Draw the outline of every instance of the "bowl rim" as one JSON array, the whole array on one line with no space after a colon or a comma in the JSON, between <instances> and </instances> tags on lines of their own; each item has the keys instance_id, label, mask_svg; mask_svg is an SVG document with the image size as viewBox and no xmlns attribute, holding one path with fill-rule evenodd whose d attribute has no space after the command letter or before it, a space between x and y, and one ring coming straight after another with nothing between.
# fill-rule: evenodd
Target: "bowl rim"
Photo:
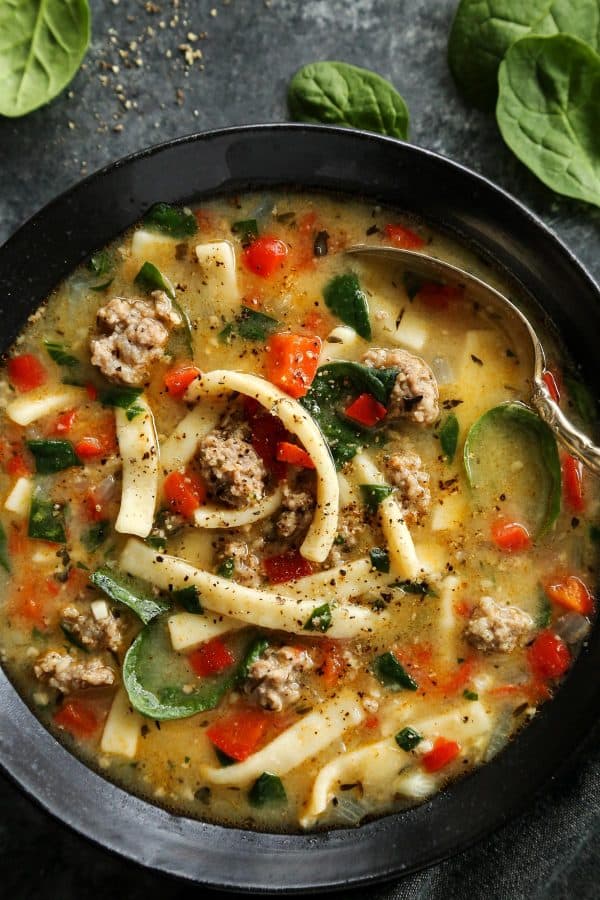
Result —
<instances>
[{"instance_id":1,"label":"bowl rim","mask_svg":"<svg viewBox=\"0 0 600 900\"><path fill-rule=\"evenodd\" d=\"M104 848L147 867L221 889L253 893L288 893L340 890L379 882L423 868L466 849L522 811L558 771L587 735L600 708L600 685L593 689L594 657L600 658L600 631L597 626L566 683L512 744L490 762L413 809L383 817L355 828L304 834L274 834L220 826L174 815L129 793L106 780L75 757L40 724L0 666L0 765L13 781L50 814ZM111 174L183 146L250 136L328 135L342 143L386 145L415 158L424 158L500 200L508 212L521 220L522 227L536 230L599 305L600 288L575 255L540 218L507 191L467 167L430 150L374 133L328 126L278 123L236 126L194 133L148 147L112 162L68 188L25 221L0 248L0 272L37 231L43 221ZM508 771L516 780L516 785L505 783L508 799L485 818L480 813ZM548 758L543 751L560 708L565 724ZM416 837L410 859L398 859L402 838L413 829ZM371 857L367 865L352 865L360 844ZM575 704L569 697L569 685L574 677L583 688ZM451 815L458 808L465 813L458 834L454 830ZM441 834L431 834L431 821L446 823ZM32 756L18 752L24 740L33 749ZM532 772L532 748L542 756ZM304 870L308 852L312 857L311 873Z\"/></svg>"}]
</instances>

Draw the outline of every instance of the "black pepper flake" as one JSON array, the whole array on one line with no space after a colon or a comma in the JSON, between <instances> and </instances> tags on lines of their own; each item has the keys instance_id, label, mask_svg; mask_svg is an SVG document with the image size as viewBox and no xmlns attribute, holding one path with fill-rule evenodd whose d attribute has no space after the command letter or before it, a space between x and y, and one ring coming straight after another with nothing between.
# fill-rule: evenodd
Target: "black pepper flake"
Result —
<instances>
[{"instance_id":1,"label":"black pepper flake","mask_svg":"<svg viewBox=\"0 0 600 900\"><path fill-rule=\"evenodd\" d=\"M471 358L474 363L478 365L483 366L483 362L480 358L473 354L471 354Z\"/></svg>"},{"instance_id":2,"label":"black pepper flake","mask_svg":"<svg viewBox=\"0 0 600 900\"><path fill-rule=\"evenodd\" d=\"M366 231L366 235L369 236L379 233L379 229L377 225L373 223Z\"/></svg>"}]
</instances>

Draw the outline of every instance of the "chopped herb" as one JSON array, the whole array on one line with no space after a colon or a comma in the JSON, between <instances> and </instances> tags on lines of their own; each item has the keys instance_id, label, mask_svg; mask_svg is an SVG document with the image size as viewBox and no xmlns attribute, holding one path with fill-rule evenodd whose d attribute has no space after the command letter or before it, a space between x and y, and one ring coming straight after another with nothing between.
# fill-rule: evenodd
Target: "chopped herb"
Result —
<instances>
[{"instance_id":1,"label":"chopped herb","mask_svg":"<svg viewBox=\"0 0 600 900\"><path fill-rule=\"evenodd\" d=\"M254 807L260 807L270 804L283 804L287 803L287 796L281 779L275 774L264 772L259 777L253 784L248 793L248 799L250 804Z\"/></svg>"},{"instance_id":2,"label":"chopped herb","mask_svg":"<svg viewBox=\"0 0 600 900\"><path fill-rule=\"evenodd\" d=\"M243 247L248 245L258 238L259 234L258 224L256 219L249 219L245 220L241 220L232 224L231 231L239 237Z\"/></svg>"},{"instance_id":3,"label":"chopped herb","mask_svg":"<svg viewBox=\"0 0 600 900\"><path fill-rule=\"evenodd\" d=\"M328 247L329 235L327 231L322 230L316 234L313 247L313 255L318 258L326 256L328 253Z\"/></svg>"},{"instance_id":4,"label":"chopped herb","mask_svg":"<svg viewBox=\"0 0 600 900\"><path fill-rule=\"evenodd\" d=\"M47 500L40 491L34 494L31 502L28 529L28 537L36 539L41 539L56 543L66 543L66 536L63 507L49 499Z\"/></svg>"},{"instance_id":5,"label":"chopped herb","mask_svg":"<svg viewBox=\"0 0 600 900\"><path fill-rule=\"evenodd\" d=\"M9 559L7 536L2 523L0 523L0 564L7 572L11 572L10 557Z\"/></svg>"},{"instance_id":6,"label":"chopped herb","mask_svg":"<svg viewBox=\"0 0 600 900\"><path fill-rule=\"evenodd\" d=\"M377 547L375 547L370 550L370 557L373 568L382 573L388 574L390 570L390 563L389 554L387 550Z\"/></svg>"},{"instance_id":7,"label":"chopped herb","mask_svg":"<svg viewBox=\"0 0 600 900\"><path fill-rule=\"evenodd\" d=\"M133 405L142 392L141 388L129 387L120 387L114 386L100 392L99 398L102 405L119 408L126 410Z\"/></svg>"},{"instance_id":8,"label":"chopped herb","mask_svg":"<svg viewBox=\"0 0 600 900\"><path fill-rule=\"evenodd\" d=\"M145 261L134 279L134 283L146 293L150 293L157 290L164 291L171 300L175 300L175 289L170 281L152 262Z\"/></svg>"},{"instance_id":9,"label":"chopped herb","mask_svg":"<svg viewBox=\"0 0 600 900\"><path fill-rule=\"evenodd\" d=\"M66 440L50 439L36 439L25 442L35 459L37 474L51 474L75 466L81 466L82 464L75 452L72 442Z\"/></svg>"},{"instance_id":10,"label":"chopped herb","mask_svg":"<svg viewBox=\"0 0 600 900\"><path fill-rule=\"evenodd\" d=\"M154 596L151 585L105 566L94 571L90 577L90 582L104 592L110 599L122 603L128 607L146 624L170 608L170 604Z\"/></svg>"},{"instance_id":11,"label":"chopped herb","mask_svg":"<svg viewBox=\"0 0 600 900\"><path fill-rule=\"evenodd\" d=\"M373 670L380 683L392 690L397 690L404 689L414 691L418 690L418 685L392 653L388 651L375 659L373 665Z\"/></svg>"},{"instance_id":12,"label":"chopped herb","mask_svg":"<svg viewBox=\"0 0 600 900\"><path fill-rule=\"evenodd\" d=\"M160 551L164 551L166 548L166 538L163 536L150 534L149 536L145 538L145 543L149 546L156 550Z\"/></svg>"},{"instance_id":13,"label":"chopped herb","mask_svg":"<svg viewBox=\"0 0 600 900\"><path fill-rule=\"evenodd\" d=\"M363 501L369 513L375 514L380 503L392 494L394 489L390 486L385 485L365 484L359 486Z\"/></svg>"},{"instance_id":14,"label":"chopped herb","mask_svg":"<svg viewBox=\"0 0 600 900\"><path fill-rule=\"evenodd\" d=\"M104 543L108 536L110 524L108 520L102 520L91 526L87 531L83 533L81 540L86 550L91 553L98 549Z\"/></svg>"},{"instance_id":15,"label":"chopped herb","mask_svg":"<svg viewBox=\"0 0 600 900\"><path fill-rule=\"evenodd\" d=\"M415 582L408 580L396 582L391 587L399 588L408 593L417 595L437 597L438 595L429 585L427 582Z\"/></svg>"},{"instance_id":16,"label":"chopped herb","mask_svg":"<svg viewBox=\"0 0 600 900\"><path fill-rule=\"evenodd\" d=\"M467 700L471 701L475 701L479 700L478 693L468 689L463 690L463 697Z\"/></svg>"},{"instance_id":17,"label":"chopped herb","mask_svg":"<svg viewBox=\"0 0 600 900\"><path fill-rule=\"evenodd\" d=\"M53 361L60 365L68 367L74 367L80 365L80 360L69 353L65 345L56 342L48 341L44 341L44 345L47 352Z\"/></svg>"},{"instance_id":18,"label":"chopped herb","mask_svg":"<svg viewBox=\"0 0 600 900\"><path fill-rule=\"evenodd\" d=\"M174 591L170 594L171 598L181 605L187 612L197 614L202 614L203 610L198 589L195 585L191 585Z\"/></svg>"},{"instance_id":19,"label":"chopped herb","mask_svg":"<svg viewBox=\"0 0 600 900\"><path fill-rule=\"evenodd\" d=\"M131 421L138 415L144 413L145 409L136 403L135 403L130 406L126 408L125 412L127 420Z\"/></svg>"},{"instance_id":20,"label":"chopped herb","mask_svg":"<svg viewBox=\"0 0 600 900\"><path fill-rule=\"evenodd\" d=\"M192 237L197 231L197 224L195 216L190 212L178 207L161 202L153 205L144 218L142 223L146 228L163 233L175 238Z\"/></svg>"},{"instance_id":21,"label":"chopped herb","mask_svg":"<svg viewBox=\"0 0 600 900\"><path fill-rule=\"evenodd\" d=\"M439 436L442 450L448 462L452 462L456 453L459 431L459 425L458 420L455 414L451 413L445 420L440 429Z\"/></svg>"},{"instance_id":22,"label":"chopped herb","mask_svg":"<svg viewBox=\"0 0 600 900\"><path fill-rule=\"evenodd\" d=\"M395 740L400 748L407 752L412 751L423 740L423 736L414 729L410 727L405 727L398 732L395 736Z\"/></svg>"},{"instance_id":23,"label":"chopped herb","mask_svg":"<svg viewBox=\"0 0 600 900\"><path fill-rule=\"evenodd\" d=\"M217 570L217 575L224 578L230 579L233 577L235 569L235 561L233 557L227 557L222 561Z\"/></svg>"},{"instance_id":24,"label":"chopped herb","mask_svg":"<svg viewBox=\"0 0 600 900\"><path fill-rule=\"evenodd\" d=\"M358 278L353 272L336 276L330 280L323 290L323 294L327 307L347 325L353 328L363 339L370 340L372 335L369 317L369 309L366 295L360 286Z\"/></svg>"},{"instance_id":25,"label":"chopped herb","mask_svg":"<svg viewBox=\"0 0 600 900\"><path fill-rule=\"evenodd\" d=\"M313 611L303 627L304 630L311 631L319 631L323 633L328 631L332 624L332 611L329 603L324 603Z\"/></svg>"}]
</instances>

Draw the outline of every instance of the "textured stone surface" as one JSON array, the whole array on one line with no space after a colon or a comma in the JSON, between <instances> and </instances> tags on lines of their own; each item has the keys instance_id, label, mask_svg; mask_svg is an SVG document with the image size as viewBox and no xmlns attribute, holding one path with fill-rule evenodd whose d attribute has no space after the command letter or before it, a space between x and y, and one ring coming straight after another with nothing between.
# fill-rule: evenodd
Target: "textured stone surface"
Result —
<instances>
[{"instance_id":1,"label":"textured stone surface","mask_svg":"<svg viewBox=\"0 0 600 900\"><path fill-rule=\"evenodd\" d=\"M93 0L93 44L82 69L63 96L22 120L0 119L0 241L55 195L98 167L147 145L200 130L235 124L286 120L285 92L288 79L301 64L318 59L338 59L370 67L392 80L410 105L412 142L457 159L495 181L533 208L600 279L598 230L600 210L553 195L517 161L503 144L492 117L468 108L457 93L445 62L447 37L456 0L233 0L229 4L218 0L155 0L162 12L152 13L138 0ZM389 887L352 893L352 898L418 898L530 898L597 897L600 821L599 731L567 772L518 821L455 859ZM48 818L3 779L0 783L0 883L5 897L74 900L118 895L140 900L154 891L164 900L213 895L143 871L96 848ZM187 43L204 54L188 67L178 46ZM130 69L118 50L127 50ZM196 41L186 35L208 35Z\"/></svg>"}]
</instances>

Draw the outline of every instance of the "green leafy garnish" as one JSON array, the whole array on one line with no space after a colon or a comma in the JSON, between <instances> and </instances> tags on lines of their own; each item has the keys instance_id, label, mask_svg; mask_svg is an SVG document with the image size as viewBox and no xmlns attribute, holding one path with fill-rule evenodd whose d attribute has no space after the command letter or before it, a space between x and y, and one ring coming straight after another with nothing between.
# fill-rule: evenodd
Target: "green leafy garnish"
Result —
<instances>
[{"instance_id":1,"label":"green leafy garnish","mask_svg":"<svg viewBox=\"0 0 600 900\"><path fill-rule=\"evenodd\" d=\"M217 569L217 575L224 578L230 579L233 577L235 569L235 561L233 557L226 557L221 563Z\"/></svg>"},{"instance_id":2,"label":"green leafy garnish","mask_svg":"<svg viewBox=\"0 0 600 900\"><path fill-rule=\"evenodd\" d=\"M91 256L88 262L87 267L90 272L99 277L105 276L111 272L114 265L114 261L112 255L106 250L101 250Z\"/></svg>"},{"instance_id":3,"label":"green leafy garnish","mask_svg":"<svg viewBox=\"0 0 600 900\"><path fill-rule=\"evenodd\" d=\"M152 262L145 261L134 279L134 283L143 291L147 293L151 293L157 290L164 291L171 300L174 300L176 295L174 287L170 281Z\"/></svg>"},{"instance_id":4,"label":"green leafy garnish","mask_svg":"<svg viewBox=\"0 0 600 900\"><path fill-rule=\"evenodd\" d=\"M197 231L197 224L195 216L191 212L187 212L183 209L163 202L159 202L153 205L144 218L143 223L146 228L166 234L174 238L184 238L193 236Z\"/></svg>"},{"instance_id":5,"label":"green leafy garnish","mask_svg":"<svg viewBox=\"0 0 600 900\"><path fill-rule=\"evenodd\" d=\"M99 397L101 404L105 406L120 408L126 410L133 406L136 411L134 415L141 411L140 407L135 406L135 402L142 392L141 388L129 387L121 387L113 386L100 392Z\"/></svg>"},{"instance_id":6,"label":"green leafy garnish","mask_svg":"<svg viewBox=\"0 0 600 900\"><path fill-rule=\"evenodd\" d=\"M479 698L478 693L473 691L469 689L465 689L463 692L463 696L466 700L471 701L477 701Z\"/></svg>"},{"instance_id":7,"label":"green leafy garnish","mask_svg":"<svg viewBox=\"0 0 600 900\"><path fill-rule=\"evenodd\" d=\"M246 340L264 342L268 336L280 325L276 319L266 314L242 306L241 311L234 321L227 324L218 335L221 342L228 342L236 336Z\"/></svg>"},{"instance_id":8,"label":"green leafy garnish","mask_svg":"<svg viewBox=\"0 0 600 900\"><path fill-rule=\"evenodd\" d=\"M390 570L390 563L389 554L387 550L377 547L375 547L370 550L370 558L373 568L382 573L388 574Z\"/></svg>"},{"instance_id":9,"label":"green leafy garnish","mask_svg":"<svg viewBox=\"0 0 600 900\"><path fill-rule=\"evenodd\" d=\"M4 571L10 572L11 570L10 560L8 550L8 545L6 533L2 523L0 523L0 566L6 570Z\"/></svg>"},{"instance_id":10,"label":"green leafy garnish","mask_svg":"<svg viewBox=\"0 0 600 900\"><path fill-rule=\"evenodd\" d=\"M404 592L416 595L437 597L438 595L430 586L427 582L417 582L406 580L405 581L395 582L390 586L402 589Z\"/></svg>"},{"instance_id":11,"label":"green leafy garnish","mask_svg":"<svg viewBox=\"0 0 600 900\"><path fill-rule=\"evenodd\" d=\"M451 413L445 420L440 429L439 435L441 448L448 462L452 462L456 452L458 440L459 428L458 420L455 414Z\"/></svg>"},{"instance_id":12,"label":"green leafy garnish","mask_svg":"<svg viewBox=\"0 0 600 900\"><path fill-rule=\"evenodd\" d=\"M259 234L258 224L256 219L239 220L231 225L231 231L239 237L243 247L248 245L258 238Z\"/></svg>"},{"instance_id":13,"label":"green leafy garnish","mask_svg":"<svg viewBox=\"0 0 600 900\"><path fill-rule=\"evenodd\" d=\"M269 641L265 638L259 636L251 643L245 655L239 670L238 681L241 682L248 678L251 666L265 653L269 646Z\"/></svg>"},{"instance_id":14,"label":"green leafy garnish","mask_svg":"<svg viewBox=\"0 0 600 900\"><path fill-rule=\"evenodd\" d=\"M259 777L253 784L248 793L248 799L251 806L258 808L272 804L282 804L287 803L287 796L281 779L275 774L264 772Z\"/></svg>"},{"instance_id":15,"label":"green leafy garnish","mask_svg":"<svg viewBox=\"0 0 600 900\"><path fill-rule=\"evenodd\" d=\"M342 62L324 61L306 65L297 71L288 87L288 104L292 118L298 121L332 124L363 129L406 140L408 133L409 116L407 107L402 97L390 83L374 72Z\"/></svg>"},{"instance_id":16,"label":"green leafy garnish","mask_svg":"<svg viewBox=\"0 0 600 900\"><path fill-rule=\"evenodd\" d=\"M26 442L29 449L34 456L37 474L51 474L75 466L81 466L82 464L75 452L72 441L57 439L34 439Z\"/></svg>"},{"instance_id":17,"label":"green leafy garnish","mask_svg":"<svg viewBox=\"0 0 600 900\"><path fill-rule=\"evenodd\" d=\"M0 55L0 115L11 117L22 116L49 102L65 88L77 73L88 46L90 38L90 12L87 0L20 0L18 3L4 2L0 4L0 33L2 37L2 51Z\"/></svg>"},{"instance_id":18,"label":"green leafy garnish","mask_svg":"<svg viewBox=\"0 0 600 900\"><path fill-rule=\"evenodd\" d=\"M323 289L323 294L327 308L347 325L353 328L362 337L367 340L371 340L371 326L369 318L369 309L366 295L360 286L358 278L353 272L333 277Z\"/></svg>"},{"instance_id":19,"label":"green leafy garnish","mask_svg":"<svg viewBox=\"0 0 600 900\"><path fill-rule=\"evenodd\" d=\"M315 609L305 623L302 629L309 631L319 631L323 633L328 631L332 624L332 613L330 603L324 603Z\"/></svg>"},{"instance_id":20,"label":"green leafy garnish","mask_svg":"<svg viewBox=\"0 0 600 900\"><path fill-rule=\"evenodd\" d=\"M375 514L380 503L392 494L395 489L387 485L365 484L359 486L363 501L369 513Z\"/></svg>"},{"instance_id":21,"label":"green leafy garnish","mask_svg":"<svg viewBox=\"0 0 600 900\"><path fill-rule=\"evenodd\" d=\"M182 319L182 329L176 329L171 333L170 342L171 342L181 335L179 339L183 341L186 353L190 360L194 358L194 346L192 326L189 314L185 308L178 302L173 299L172 306Z\"/></svg>"},{"instance_id":22,"label":"green leafy garnish","mask_svg":"<svg viewBox=\"0 0 600 900\"><path fill-rule=\"evenodd\" d=\"M92 572L89 581L104 592L111 599L129 607L145 625L170 608L170 604L155 596L149 584L106 566Z\"/></svg>"},{"instance_id":23,"label":"green leafy garnish","mask_svg":"<svg viewBox=\"0 0 600 900\"><path fill-rule=\"evenodd\" d=\"M410 727L405 727L398 732L395 736L395 741L402 750L409 752L413 750L423 740L423 736L414 729Z\"/></svg>"},{"instance_id":24,"label":"green leafy garnish","mask_svg":"<svg viewBox=\"0 0 600 900\"><path fill-rule=\"evenodd\" d=\"M418 690L418 685L392 653L389 651L375 658L373 665L373 671L380 683L392 690L397 690L404 689L414 691Z\"/></svg>"},{"instance_id":25,"label":"green leafy garnish","mask_svg":"<svg viewBox=\"0 0 600 900\"><path fill-rule=\"evenodd\" d=\"M170 593L171 599L180 604L187 612L195 614L202 614L204 610L200 601L200 595L196 586L192 585L176 590Z\"/></svg>"},{"instance_id":26,"label":"green leafy garnish","mask_svg":"<svg viewBox=\"0 0 600 900\"><path fill-rule=\"evenodd\" d=\"M103 520L93 524L82 536L81 541L86 550L91 553L98 549L106 540L109 534L110 524L109 520Z\"/></svg>"},{"instance_id":27,"label":"green leafy garnish","mask_svg":"<svg viewBox=\"0 0 600 900\"><path fill-rule=\"evenodd\" d=\"M44 341L44 345L46 350L53 361L60 365L68 367L75 367L80 364L80 360L69 352L65 345L57 342L48 341Z\"/></svg>"},{"instance_id":28,"label":"green leafy garnish","mask_svg":"<svg viewBox=\"0 0 600 900\"><path fill-rule=\"evenodd\" d=\"M44 496L41 490L37 490L34 494L31 502L28 527L28 537L45 540L56 543L66 543L66 534L63 507Z\"/></svg>"}]
</instances>

